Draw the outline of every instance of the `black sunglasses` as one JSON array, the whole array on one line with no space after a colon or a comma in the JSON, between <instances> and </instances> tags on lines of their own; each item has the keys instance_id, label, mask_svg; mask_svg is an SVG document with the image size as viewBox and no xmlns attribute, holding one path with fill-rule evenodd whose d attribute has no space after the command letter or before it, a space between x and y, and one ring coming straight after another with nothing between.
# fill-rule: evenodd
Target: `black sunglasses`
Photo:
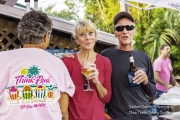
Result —
<instances>
[{"instance_id":1,"label":"black sunglasses","mask_svg":"<svg viewBox=\"0 0 180 120\"><path fill-rule=\"evenodd\" d=\"M84 90L88 89L89 84L88 81L84 75L82 73L82 76L85 81L84 86Z\"/></svg>"},{"instance_id":2,"label":"black sunglasses","mask_svg":"<svg viewBox=\"0 0 180 120\"><path fill-rule=\"evenodd\" d=\"M134 29L136 27L133 25L126 25L124 26L116 26L115 29L116 31L120 32L124 30L125 27L127 31L130 31Z\"/></svg>"}]
</instances>

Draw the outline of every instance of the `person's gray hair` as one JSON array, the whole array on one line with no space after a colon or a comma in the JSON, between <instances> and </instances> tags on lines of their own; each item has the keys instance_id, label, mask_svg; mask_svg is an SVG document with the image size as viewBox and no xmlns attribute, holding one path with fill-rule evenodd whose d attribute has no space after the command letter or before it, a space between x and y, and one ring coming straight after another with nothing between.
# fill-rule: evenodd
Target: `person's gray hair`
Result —
<instances>
[{"instance_id":1,"label":"person's gray hair","mask_svg":"<svg viewBox=\"0 0 180 120\"><path fill-rule=\"evenodd\" d=\"M37 44L41 43L44 37L47 32L50 33L51 33L52 29L52 23L51 19L47 16L47 14L40 11L36 11L35 10L31 11L27 13L25 13L21 20L18 24L18 28L17 26L18 32L18 39L24 44Z\"/></svg>"}]
</instances>

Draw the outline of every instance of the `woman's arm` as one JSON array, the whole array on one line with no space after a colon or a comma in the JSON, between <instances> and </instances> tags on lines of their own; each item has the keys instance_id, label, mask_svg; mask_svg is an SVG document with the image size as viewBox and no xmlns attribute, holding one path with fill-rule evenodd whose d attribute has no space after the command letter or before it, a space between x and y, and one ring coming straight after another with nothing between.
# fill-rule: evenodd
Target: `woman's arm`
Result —
<instances>
[{"instance_id":1,"label":"woman's arm","mask_svg":"<svg viewBox=\"0 0 180 120\"><path fill-rule=\"evenodd\" d=\"M97 79L98 83L94 83L96 87L96 89L100 98L102 99L107 95L107 91L106 88L102 87L104 86L99 82L99 79L98 81Z\"/></svg>"},{"instance_id":2,"label":"woman's arm","mask_svg":"<svg viewBox=\"0 0 180 120\"><path fill-rule=\"evenodd\" d=\"M93 64L91 65L92 69L90 69L94 71L94 72L87 76L87 79L92 81L95 85L97 92L99 96L102 101L102 102L107 103L110 101L111 96L112 92L111 87L111 78L112 68L110 60L107 58L102 60L101 60L99 64L97 62L98 67L105 68L100 72L103 74L103 78L101 79L105 79L104 80L102 84L99 80L99 71L96 67L96 64ZM104 66L99 66L100 64L103 65ZM104 61L103 64L102 63L102 61Z\"/></svg>"},{"instance_id":3,"label":"woman's arm","mask_svg":"<svg viewBox=\"0 0 180 120\"><path fill-rule=\"evenodd\" d=\"M69 95L68 94L64 92L65 93L61 93L61 96L59 101L61 113L62 113L62 120L68 120L68 109L69 99Z\"/></svg>"},{"instance_id":4,"label":"woman's arm","mask_svg":"<svg viewBox=\"0 0 180 120\"><path fill-rule=\"evenodd\" d=\"M104 83L102 84L103 88L107 91L105 96L101 99L103 101L101 102L108 103L110 101L112 93L111 82L112 68L112 66L110 61L107 57L105 64L103 72L104 72ZM96 84L96 89L100 89L98 87L102 88L100 87L102 86L97 86ZM100 93L98 91L98 93L100 97Z\"/></svg>"}]
</instances>

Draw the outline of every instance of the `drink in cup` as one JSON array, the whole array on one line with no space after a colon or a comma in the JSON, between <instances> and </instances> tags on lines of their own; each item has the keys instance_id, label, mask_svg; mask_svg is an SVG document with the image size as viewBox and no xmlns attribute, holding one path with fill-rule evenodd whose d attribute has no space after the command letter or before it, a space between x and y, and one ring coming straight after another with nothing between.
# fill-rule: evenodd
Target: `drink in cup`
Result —
<instances>
[{"instance_id":1,"label":"drink in cup","mask_svg":"<svg viewBox=\"0 0 180 120\"><path fill-rule=\"evenodd\" d=\"M93 62L89 61L83 61L82 64L82 71L81 72L83 76L83 78L85 81L84 87L84 91L94 91L94 90L90 88L90 85L89 80L88 80L85 78L94 71L90 70L89 72L90 64Z\"/></svg>"}]
</instances>

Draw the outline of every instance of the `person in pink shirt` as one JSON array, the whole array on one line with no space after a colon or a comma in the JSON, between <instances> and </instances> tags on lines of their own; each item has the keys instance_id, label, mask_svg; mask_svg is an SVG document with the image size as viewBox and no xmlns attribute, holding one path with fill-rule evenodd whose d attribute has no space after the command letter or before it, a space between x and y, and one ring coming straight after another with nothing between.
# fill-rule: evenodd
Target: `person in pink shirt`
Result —
<instances>
[{"instance_id":1,"label":"person in pink shirt","mask_svg":"<svg viewBox=\"0 0 180 120\"><path fill-rule=\"evenodd\" d=\"M111 97L112 92L111 87L111 76L112 70L111 63L109 59L99 54L94 51L94 46L97 40L97 34L95 25L90 21L88 20L80 20L76 23L74 31L74 37L76 42L80 47L81 48L79 52L75 54L73 54L74 58L63 58L63 62L64 62L76 87L75 93L73 97L69 99L69 120L105 120L104 112L105 114L104 104L109 102ZM88 70L93 72L88 75L89 76L83 77L83 76L81 72L82 68L83 61L92 61ZM85 81L88 80L90 84L90 87L95 91L86 91L86 86L83 85L87 82Z\"/></svg>"},{"instance_id":2,"label":"person in pink shirt","mask_svg":"<svg viewBox=\"0 0 180 120\"><path fill-rule=\"evenodd\" d=\"M164 92L164 93L168 91L168 89L172 88L173 87L170 83L171 80L175 85L179 85L176 81L172 73L173 69L172 66L170 58L169 60L170 54L170 46L168 44L164 44L160 47L161 55L154 61L153 66L154 72L156 83L156 87L158 91Z\"/></svg>"},{"instance_id":3,"label":"person in pink shirt","mask_svg":"<svg viewBox=\"0 0 180 120\"><path fill-rule=\"evenodd\" d=\"M73 96L75 89L74 85L67 69L62 60L61 60L44 50L48 45L51 38L52 22L48 16L44 13L39 11L29 11L31 12L25 13L18 25L18 39L23 43L23 48L7 51L0 52L0 101L0 120L60 120L64 119L67 114L68 108L68 101L69 96Z\"/></svg>"},{"instance_id":4,"label":"person in pink shirt","mask_svg":"<svg viewBox=\"0 0 180 120\"><path fill-rule=\"evenodd\" d=\"M170 83L171 80L174 84L175 85L179 85L176 81L172 73L173 69L172 66L170 58L169 60L170 54L170 46L167 44L163 44L160 48L161 54L154 62L153 64L154 74L156 82L157 93L155 97L156 99L159 98L162 93L166 93L169 89L173 87ZM162 110L162 112L163 113L158 113L160 114L164 114L163 112L164 112L166 112Z\"/></svg>"}]
</instances>

